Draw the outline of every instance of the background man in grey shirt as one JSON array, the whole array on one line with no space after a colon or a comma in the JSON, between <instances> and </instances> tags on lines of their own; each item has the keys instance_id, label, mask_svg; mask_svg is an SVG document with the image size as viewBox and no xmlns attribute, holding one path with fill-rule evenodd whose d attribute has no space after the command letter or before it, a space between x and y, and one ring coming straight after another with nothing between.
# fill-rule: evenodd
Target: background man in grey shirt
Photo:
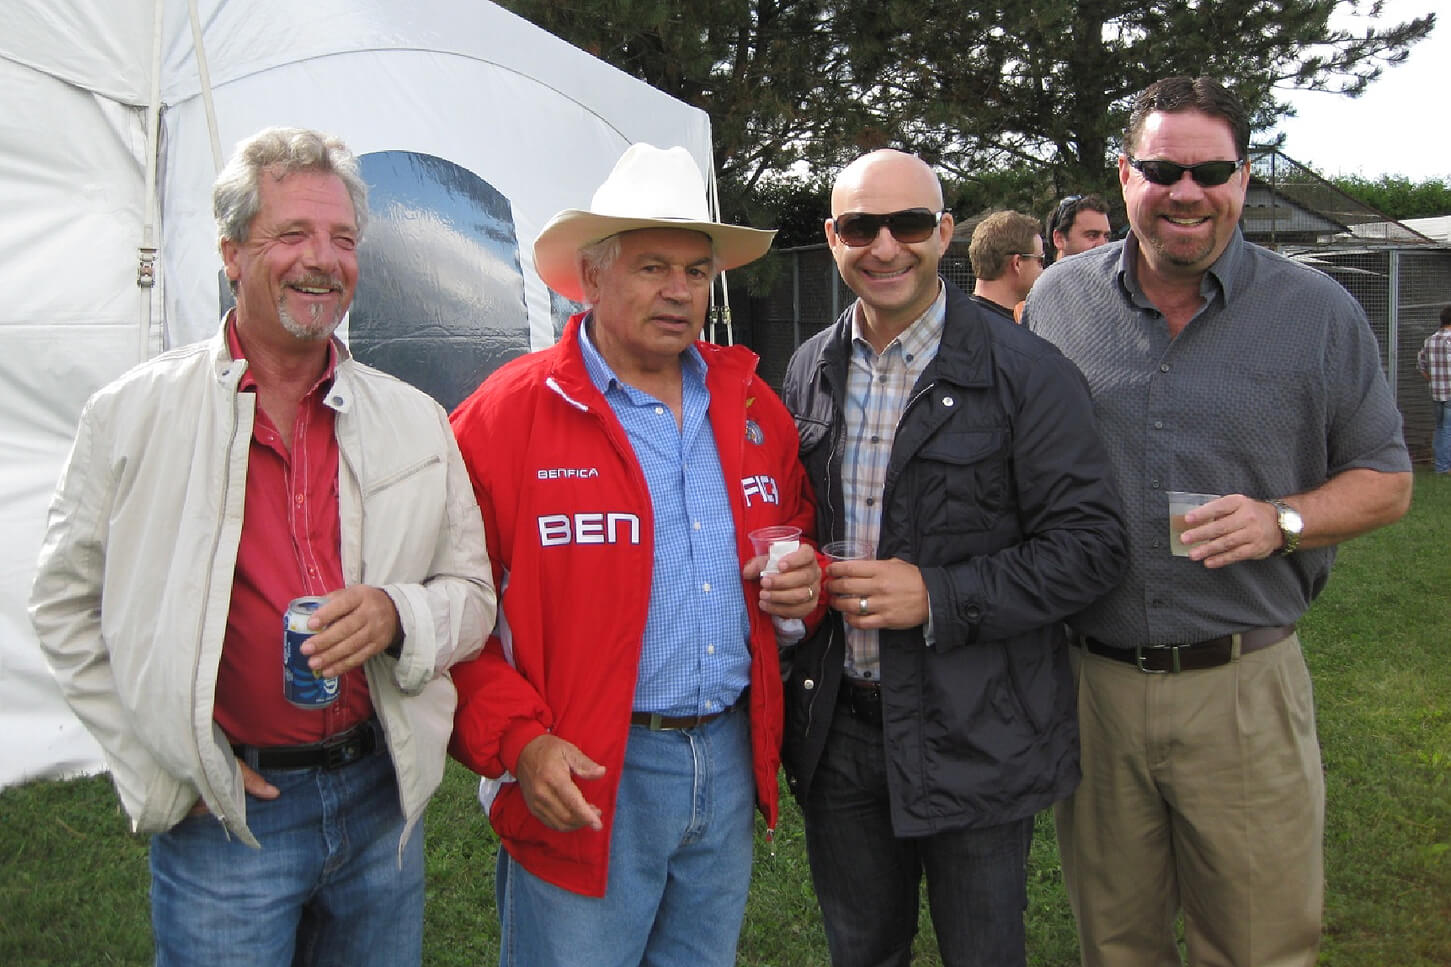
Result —
<instances>
[{"instance_id":1,"label":"background man in grey shirt","mask_svg":"<svg viewBox=\"0 0 1451 967\"><path fill-rule=\"evenodd\" d=\"M1248 119L1236 97L1209 78L1158 80L1135 100L1118 171L1132 231L1127 240L1078 255L1045 273L1027 301L1026 323L1061 348L1085 373L1127 513L1131 567L1122 585L1076 617L1083 783L1056 813L1064 871L1086 965L1178 964L1173 919L1182 904L1190 963L1248 965L1314 964L1322 906L1324 794L1309 678L1293 626L1328 579L1336 543L1399 519L1409 505L1411 482L1399 415L1380 369L1378 348L1360 306L1331 278L1246 242L1237 228L1247 188ZM1169 552L1167 490L1225 495L1189 514L1188 557Z\"/></svg>"}]
</instances>

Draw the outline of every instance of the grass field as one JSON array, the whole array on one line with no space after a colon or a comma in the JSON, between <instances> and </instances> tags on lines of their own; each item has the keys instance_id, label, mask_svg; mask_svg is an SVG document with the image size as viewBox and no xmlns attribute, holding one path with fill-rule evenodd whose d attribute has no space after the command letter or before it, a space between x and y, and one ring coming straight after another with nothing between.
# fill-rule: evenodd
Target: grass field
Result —
<instances>
[{"instance_id":1,"label":"grass field","mask_svg":"<svg viewBox=\"0 0 1451 967\"><path fill-rule=\"evenodd\" d=\"M1451 478L1418 474L1416 497L1406 520L1343 548L1332 581L1300 628L1314 679L1328 790L1326 917L1321 963L1338 967L1428 967L1451 964ZM106 778L35 784L0 792L0 965L139 965L151 962L145 842L130 837ZM497 934L492 891L495 843L475 804L473 777L452 766L427 818L429 875L425 959L427 965L478 965L496 962ZM779 967L826 964L824 939L809 883L799 816L788 800L773 845L758 840L755 877L738 962ZM1064 967L1077 962L1073 928L1061 885L1050 819L1040 815L1030 869L1029 962L1040 967ZM916 963L939 964L925 916Z\"/></svg>"}]
</instances>

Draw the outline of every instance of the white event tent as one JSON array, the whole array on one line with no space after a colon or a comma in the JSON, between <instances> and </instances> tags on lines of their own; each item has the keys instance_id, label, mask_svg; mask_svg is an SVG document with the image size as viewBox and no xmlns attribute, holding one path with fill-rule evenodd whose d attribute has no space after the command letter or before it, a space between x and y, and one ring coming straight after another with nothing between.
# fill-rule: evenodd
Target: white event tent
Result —
<instances>
[{"instance_id":1,"label":"white event tent","mask_svg":"<svg viewBox=\"0 0 1451 967\"><path fill-rule=\"evenodd\" d=\"M445 390L429 389L447 406L498 361L553 341L564 311L532 271L531 241L555 210L587 206L591 194L630 141L685 146L711 177L708 118L486 1L469 0L6 0L0 39L0 299L0 695L0 788L32 778L94 772L104 768L98 748L64 705L38 648L25 611L50 496L87 395L131 366L166 348L210 336L225 305L209 193L218 165L238 140L267 125L297 125L337 133L363 158L377 219L360 251L362 277L350 322L355 353L412 379L484 347ZM372 356L358 348L366 315Z\"/></svg>"}]
</instances>

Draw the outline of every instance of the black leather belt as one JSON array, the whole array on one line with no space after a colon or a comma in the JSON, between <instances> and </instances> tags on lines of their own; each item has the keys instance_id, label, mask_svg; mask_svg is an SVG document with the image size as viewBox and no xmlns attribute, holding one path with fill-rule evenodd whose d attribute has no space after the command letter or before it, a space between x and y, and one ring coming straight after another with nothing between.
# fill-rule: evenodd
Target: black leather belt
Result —
<instances>
[{"instance_id":1,"label":"black leather belt","mask_svg":"<svg viewBox=\"0 0 1451 967\"><path fill-rule=\"evenodd\" d=\"M231 745L235 755L253 769L270 769L285 770L315 768L334 770L354 763L363 759L384 747L381 727L376 718L371 718L357 726L316 743L302 745L261 747L239 744Z\"/></svg>"},{"instance_id":2,"label":"black leather belt","mask_svg":"<svg viewBox=\"0 0 1451 967\"><path fill-rule=\"evenodd\" d=\"M837 704L848 711L853 717L868 723L880 726L882 722L881 687L879 683L843 676L838 693Z\"/></svg>"},{"instance_id":3,"label":"black leather belt","mask_svg":"<svg viewBox=\"0 0 1451 967\"><path fill-rule=\"evenodd\" d=\"M1081 638L1083 646L1093 654L1134 665L1145 673L1171 673L1219 667L1230 662L1233 656L1234 635L1227 635L1195 643L1117 648L1087 636ZM1295 632L1295 625L1250 629L1240 634L1240 654L1245 655L1268 647L1286 639Z\"/></svg>"},{"instance_id":4,"label":"black leather belt","mask_svg":"<svg viewBox=\"0 0 1451 967\"><path fill-rule=\"evenodd\" d=\"M739 707L745 702L749 689L741 692L733 704L720 712L694 716L672 717L648 712L632 711L630 721L632 726L641 726L653 731L687 730L696 728L715 720Z\"/></svg>"}]
</instances>

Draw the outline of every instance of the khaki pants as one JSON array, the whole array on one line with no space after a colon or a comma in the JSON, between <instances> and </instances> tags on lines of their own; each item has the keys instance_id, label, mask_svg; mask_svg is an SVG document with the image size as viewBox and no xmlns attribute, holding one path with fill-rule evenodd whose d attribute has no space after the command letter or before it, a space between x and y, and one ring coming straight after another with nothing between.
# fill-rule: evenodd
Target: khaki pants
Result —
<instances>
[{"instance_id":1,"label":"khaki pants","mask_svg":"<svg viewBox=\"0 0 1451 967\"><path fill-rule=\"evenodd\" d=\"M1084 967L1164 967L1181 963L1173 929L1176 913L1182 907L1189 962L1196 967L1288 967L1315 964L1319 940L1323 894L1324 781L1315 730L1311 684L1297 635L1214 669L1170 674L1144 674L1134 666L1073 648L1081 728L1083 781L1073 797L1057 805L1055 816L1067 890L1077 921Z\"/></svg>"}]
</instances>

